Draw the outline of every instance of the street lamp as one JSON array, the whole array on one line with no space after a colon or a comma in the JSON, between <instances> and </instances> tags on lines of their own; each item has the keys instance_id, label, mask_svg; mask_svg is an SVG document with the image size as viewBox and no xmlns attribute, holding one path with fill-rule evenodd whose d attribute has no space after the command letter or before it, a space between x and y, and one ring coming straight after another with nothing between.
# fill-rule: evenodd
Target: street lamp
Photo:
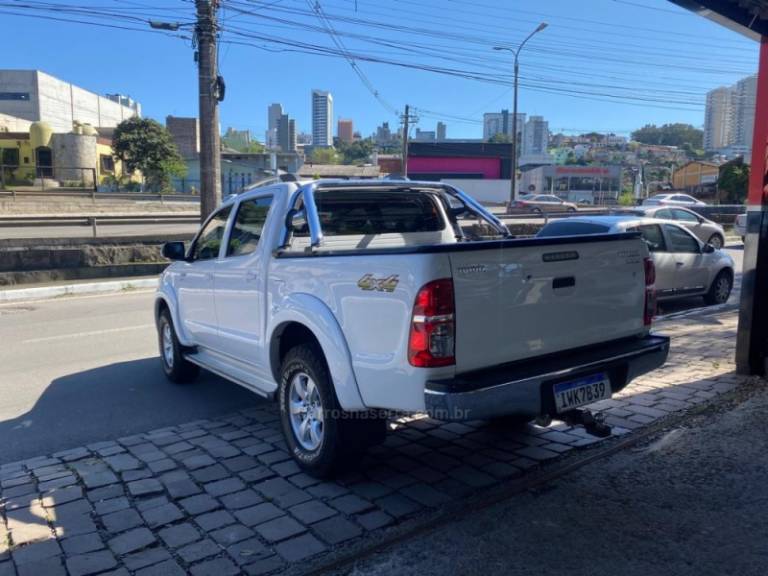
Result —
<instances>
[{"instance_id":1,"label":"street lamp","mask_svg":"<svg viewBox=\"0 0 768 576\"><path fill-rule=\"evenodd\" d=\"M515 50L507 47L497 46L492 49L499 51L508 51L514 53L514 85L513 108L513 123L512 146L511 150L512 156L510 199L508 206L508 211L516 198L516 182L518 162L517 157L517 133L518 85L518 75L519 69L518 60L519 54L525 44L537 33L545 29L549 25L545 22L541 22L538 27L525 38Z\"/></svg>"}]
</instances>

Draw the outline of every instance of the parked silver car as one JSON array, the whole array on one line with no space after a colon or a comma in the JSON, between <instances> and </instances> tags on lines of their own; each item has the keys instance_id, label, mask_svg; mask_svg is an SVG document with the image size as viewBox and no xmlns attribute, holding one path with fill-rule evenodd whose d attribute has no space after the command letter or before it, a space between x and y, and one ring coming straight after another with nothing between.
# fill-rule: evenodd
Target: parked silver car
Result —
<instances>
[{"instance_id":1,"label":"parked silver car","mask_svg":"<svg viewBox=\"0 0 768 576\"><path fill-rule=\"evenodd\" d=\"M732 290L734 275L734 261L725 251L717 250L711 245L702 242L684 227L666 220L625 215L613 216L574 217L550 222L541 229L537 237L569 236L589 234L600 234L639 231L647 243L656 268L656 287L659 300L698 295L703 296L707 304L720 304L727 301Z\"/></svg>"},{"instance_id":2,"label":"parked silver car","mask_svg":"<svg viewBox=\"0 0 768 576\"><path fill-rule=\"evenodd\" d=\"M541 214L545 212L549 213L564 212L574 213L579 209L575 203L566 201L554 195L546 194L527 194L519 196L519 199L513 202L510 207L513 212Z\"/></svg>"},{"instance_id":3,"label":"parked silver car","mask_svg":"<svg viewBox=\"0 0 768 576\"><path fill-rule=\"evenodd\" d=\"M644 200L642 204L647 206L656 205L669 205L686 206L697 205L704 206L706 203L694 197L687 194L675 193L666 193L662 194L658 194Z\"/></svg>"},{"instance_id":4,"label":"parked silver car","mask_svg":"<svg viewBox=\"0 0 768 576\"><path fill-rule=\"evenodd\" d=\"M641 206L633 212L641 212L644 216L652 218L675 221L676 223L685 227L691 232L701 241L705 243L709 243L717 249L723 248L725 241L725 232L722 226L686 208L675 206Z\"/></svg>"}]
</instances>

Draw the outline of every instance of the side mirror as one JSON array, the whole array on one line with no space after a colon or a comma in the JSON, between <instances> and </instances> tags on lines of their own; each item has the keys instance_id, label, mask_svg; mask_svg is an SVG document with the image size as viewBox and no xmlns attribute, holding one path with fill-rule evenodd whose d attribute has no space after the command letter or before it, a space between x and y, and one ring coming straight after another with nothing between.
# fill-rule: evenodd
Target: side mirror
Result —
<instances>
[{"instance_id":1,"label":"side mirror","mask_svg":"<svg viewBox=\"0 0 768 576\"><path fill-rule=\"evenodd\" d=\"M163 257L173 261L182 260L186 260L186 254L184 242L178 241L174 241L172 242L168 242L163 245L162 252Z\"/></svg>"},{"instance_id":2,"label":"side mirror","mask_svg":"<svg viewBox=\"0 0 768 576\"><path fill-rule=\"evenodd\" d=\"M712 245L708 243L703 246L702 252L708 254L714 253L717 249Z\"/></svg>"}]
</instances>

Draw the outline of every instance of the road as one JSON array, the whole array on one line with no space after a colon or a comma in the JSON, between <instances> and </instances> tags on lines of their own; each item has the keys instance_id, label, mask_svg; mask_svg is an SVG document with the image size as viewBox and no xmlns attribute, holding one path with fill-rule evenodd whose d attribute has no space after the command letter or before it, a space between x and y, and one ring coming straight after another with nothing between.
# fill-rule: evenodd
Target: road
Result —
<instances>
[{"instance_id":1,"label":"road","mask_svg":"<svg viewBox=\"0 0 768 576\"><path fill-rule=\"evenodd\" d=\"M213 375L205 374L192 386L175 386L166 381L159 365L152 313L152 292L99 296L69 297L41 302L0 306L0 381L0 464L93 442L228 413L260 401L256 396Z\"/></svg>"},{"instance_id":2,"label":"road","mask_svg":"<svg viewBox=\"0 0 768 576\"><path fill-rule=\"evenodd\" d=\"M0 464L24 458L201 418L213 417L260 402L256 396L207 372L192 386L173 386L166 381L159 365L152 314L152 292L137 292L97 296L69 297L33 303L0 305L0 341L5 342L0 354ZM662 313L677 313L703 304L700 297L663 306ZM740 271L741 251L731 249ZM729 305L735 305L739 295L734 294Z\"/></svg>"},{"instance_id":3,"label":"road","mask_svg":"<svg viewBox=\"0 0 768 576\"><path fill-rule=\"evenodd\" d=\"M764 576L768 562L768 489L765 453L767 449L765 415L768 410L768 393L763 382L738 401L715 406L675 428L669 429L642 445L592 463L567 476L450 523L433 532L408 539L386 551L356 563L353 568L335 574L349 576L374 576L396 574L403 576L483 575L492 574L539 576L566 574L573 576L719 576L723 575Z\"/></svg>"},{"instance_id":4,"label":"road","mask_svg":"<svg viewBox=\"0 0 768 576\"><path fill-rule=\"evenodd\" d=\"M198 229L199 225L186 223L174 224L131 224L97 225L97 237L114 237L137 236L161 237L175 234L188 234L191 238ZM0 230L0 239L7 238L11 239L30 238L90 238L94 236L91 226L2 226Z\"/></svg>"}]
</instances>

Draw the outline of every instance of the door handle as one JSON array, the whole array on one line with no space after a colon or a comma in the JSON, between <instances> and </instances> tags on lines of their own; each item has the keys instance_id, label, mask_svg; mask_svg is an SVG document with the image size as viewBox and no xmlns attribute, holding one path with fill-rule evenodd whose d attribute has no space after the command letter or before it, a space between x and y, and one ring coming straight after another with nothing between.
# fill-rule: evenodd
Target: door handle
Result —
<instances>
[{"instance_id":1,"label":"door handle","mask_svg":"<svg viewBox=\"0 0 768 576\"><path fill-rule=\"evenodd\" d=\"M204 278L208 281L212 281L214 277L213 273L209 272L207 273L205 273Z\"/></svg>"},{"instance_id":2,"label":"door handle","mask_svg":"<svg viewBox=\"0 0 768 576\"><path fill-rule=\"evenodd\" d=\"M256 279L258 275L256 271L252 270L247 270L245 274L245 277L246 281L252 281Z\"/></svg>"}]
</instances>

